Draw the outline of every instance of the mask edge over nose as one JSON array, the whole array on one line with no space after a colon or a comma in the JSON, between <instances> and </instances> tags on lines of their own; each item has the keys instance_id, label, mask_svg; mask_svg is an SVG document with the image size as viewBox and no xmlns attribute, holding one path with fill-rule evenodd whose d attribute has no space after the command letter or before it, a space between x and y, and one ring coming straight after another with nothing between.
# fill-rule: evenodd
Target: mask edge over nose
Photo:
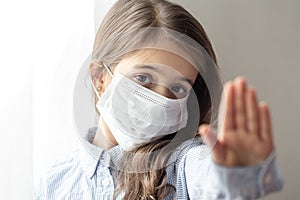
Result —
<instances>
[{"instance_id":1,"label":"mask edge over nose","mask_svg":"<svg viewBox=\"0 0 300 200\"><path fill-rule=\"evenodd\" d=\"M135 145L146 142L150 142L152 138L158 138L175 132L185 127L187 123L187 107L186 103L189 95L184 98L178 99L171 99L163 96L142 86L120 73L114 75L110 84L101 96L96 91L94 85L92 85L99 99L96 106L117 142L124 150L128 150ZM164 101L163 104L168 106L164 106L166 114L166 120L156 120L162 123L155 126L151 123L141 131L131 120L126 108L126 104L127 106L131 95L136 95L139 94L140 100L139 104L144 106L147 105L151 108L160 104ZM169 121L178 122L176 123L166 123ZM149 101L149 99L155 99L155 101ZM180 109L174 109L176 105ZM173 110L174 110L172 114L167 114ZM139 110L135 110L135 112L142 112ZM104 66L109 70L105 64ZM123 97L119 95L122 93ZM126 109L126 112L122 111ZM162 114L157 116L163 116ZM137 130L139 131L132 131Z\"/></svg>"}]
</instances>

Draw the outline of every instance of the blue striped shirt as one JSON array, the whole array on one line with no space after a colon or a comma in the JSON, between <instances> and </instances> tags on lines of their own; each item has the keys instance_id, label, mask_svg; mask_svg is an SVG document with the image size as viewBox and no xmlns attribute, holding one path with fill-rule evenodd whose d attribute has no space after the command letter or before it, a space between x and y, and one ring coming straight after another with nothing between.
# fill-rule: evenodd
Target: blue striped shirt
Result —
<instances>
[{"instance_id":1,"label":"blue striped shirt","mask_svg":"<svg viewBox=\"0 0 300 200\"><path fill-rule=\"evenodd\" d=\"M198 139L193 139L185 142L176 149L169 158L169 163L166 170L169 183L176 187L176 194L168 196L166 199L202 199L206 200L221 199L235 200L240 199L256 199L272 192L279 191L283 188L284 180L275 162L275 155L274 150L261 165L244 167L226 167L215 164L212 159L209 148ZM122 156L122 150L120 146L116 146L106 151L92 144L93 139L96 133L97 127L93 127L87 130L85 144L65 159L56 163L40 180L36 186L35 195L35 200L55 200L66 199L74 200L91 199L112 200L115 188L112 172L111 163L117 161ZM117 198L117 200L122 199L122 192Z\"/></svg>"}]
</instances>

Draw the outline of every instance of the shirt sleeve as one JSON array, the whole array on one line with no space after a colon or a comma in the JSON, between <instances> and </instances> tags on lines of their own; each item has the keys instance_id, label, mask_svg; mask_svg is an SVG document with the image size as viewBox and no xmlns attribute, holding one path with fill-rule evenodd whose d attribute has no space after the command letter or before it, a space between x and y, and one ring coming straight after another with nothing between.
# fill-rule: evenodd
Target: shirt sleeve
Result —
<instances>
[{"instance_id":1,"label":"shirt sleeve","mask_svg":"<svg viewBox=\"0 0 300 200\"><path fill-rule=\"evenodd\" d=\"M217 165L212 159L209 149L206 145L202 145L202 147L196 147L189 150L185 162L185 176L189 199L203 199L207 200L224 199L224 200L257 199L270 193L282 190L284 182L283 177L279 170L275 160L276 156L274 150L262 164L253 166L241 167L228 167Z\"/></svg>"}]
</instances>

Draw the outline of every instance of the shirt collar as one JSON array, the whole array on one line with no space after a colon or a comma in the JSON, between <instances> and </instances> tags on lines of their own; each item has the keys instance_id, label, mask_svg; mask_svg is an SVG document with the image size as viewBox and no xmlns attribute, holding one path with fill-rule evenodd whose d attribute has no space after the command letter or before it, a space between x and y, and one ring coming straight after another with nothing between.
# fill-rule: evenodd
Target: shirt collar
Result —
<instances>
[{"instance_id":1,"label":"shirt collar","mask_svg":"<svg viewBox=\"0 0 300 200\"><path fill-rule=\"evenodd\" d=\"M123 151L121 147L118 145L108 150L105 150L92 144L94 138L97 131L97 127L96 126L88 129L85 133L85 137L81 138L82 146L81 144L80 159L81 165L83 169L89 178L93 177L97 169L98 165L101 165L105 167L112 167L117 162L120 160Z\"/></svg>"},{"instance_id":2,"label":"shirt collar","mask_svg":"<svg viewBox=\"0 0 300 200\"><path fill-rule=\"evenodd\" d=\"M115 146L108 150L105 150L92 144L94 138L97 131L97 127L91 127L86 131L84 139L81 138L82 143L81 148L80 159L81 165L87 176L91 178L94 176L99 165L103 167L113 168L116 166L118 166L122 156L123 150L120 145ZM184 142L176 148L173 151L169 159L168 160L167 165L174 164L180 155L184 155L183 151L187 152L191 148L196 145L201 145L203 144L201 139L191 139Z\"/></svg>"}]
</instances>

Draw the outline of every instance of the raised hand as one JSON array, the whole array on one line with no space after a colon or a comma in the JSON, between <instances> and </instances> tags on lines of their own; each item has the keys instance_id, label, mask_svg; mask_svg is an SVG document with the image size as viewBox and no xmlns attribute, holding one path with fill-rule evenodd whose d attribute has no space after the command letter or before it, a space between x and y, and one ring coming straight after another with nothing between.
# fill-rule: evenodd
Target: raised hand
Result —
<instances>
[{"instance_id":1,"label":"raised hand","mask_svg":"<svg viewBox=\"0 0 300 200\"><path fill-rule=\"evenodd\" d=\"M266 103L258 103L255 90L248 87L244 78L239 77L234 80L234 82L229 81L225 85L223 96L224 101L221 102L219 114L218 125L219 132L218 136L212 128L208 125L202 125L199 127L199 131L205 143L207 143L212 149L212 153L213 159L217 164L225 166L244 166L260 164L264 161L271 152L274 146L272 136L271 120L270 117L269 109Z\"/></svg>"}]
</instances>

